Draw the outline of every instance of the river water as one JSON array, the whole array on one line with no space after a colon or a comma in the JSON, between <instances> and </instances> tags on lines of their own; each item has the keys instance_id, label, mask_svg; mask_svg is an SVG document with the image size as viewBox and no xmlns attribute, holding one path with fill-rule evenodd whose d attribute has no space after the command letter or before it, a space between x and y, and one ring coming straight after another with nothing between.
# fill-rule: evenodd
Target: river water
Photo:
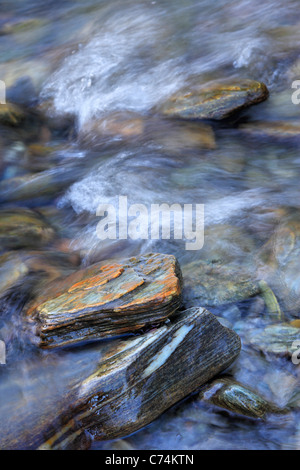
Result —
<instances>
[{"instance_id":1,"label":"river water","mask_svg":"<svg viewBox=\"0 0 300 470\"><path fill-rule=\"evenodd\" d=\"M31 207L52 207L52 219L58 228L59 240L67 239L72 251L80 251L83 266L101 260L157 252L175 254L180 262L185 280L185 306L207 306L240 334L244 342L241 356L231 370L235 378L252 387L277 405L290 408L289 413L260 422L231 415L201 403L195 395L170 410L146 428L123 440L93 444L93 448L118 449L300 449L299 408L299 369L289 358L269 355L248 347L246 339L249 328L263 329L275 320L268 313L261 296L243 299L238 296L221 301L228 277L239 288L240 276L257 282L273 267L262 253L278 227L286 227L300 216L299 181L299 141L246 137L239 125L253 121L299 123L300 106L292 103L292 82L300 78L300 9L298 0L245 0L212 2L208 0L138 1L134 0L45 2L13 0L0 2L0 79L6 82L8 97L51 103L49 111L63 127L66 114L73 122L72 132L63 132L58 128L44 138L53 155L53 162L26 163L26 148L34 139L12 133L2 135L2 180L47 170L55 182L62 174L71 176L61 191L48 198L32 193L17 203ZM205 241L202 251L186 251L184 240L99 240L96 232L98 204L117 204L119 196L126 196L129 204L200 204L205 204ZM269 87L270 96L267 101L248 109L231 121L213 126L214 138L196 123L163 120L156 110L170 95L183 86L231 77L261 80ZM293 247L289 266L279 264L275 276L288 278L287 287L275 282L275 292L287 321L295 320L299 315L300 278L297 267L300 234L293 230ZM23 362L23 372L34 351L15 337L14 322L6 311L3 330L8 338L13 337L9 369ZM217 295L199 292L202 264L223 266L221 279L218 271L212 276L214 285L220 281ZM289 250L289 234L285 233L280 239L280 250ZM28 76L23 85L15 86L17 79ZM13 308L18 311L22 302L19 298Z\"/></svg>"}]
</instances>

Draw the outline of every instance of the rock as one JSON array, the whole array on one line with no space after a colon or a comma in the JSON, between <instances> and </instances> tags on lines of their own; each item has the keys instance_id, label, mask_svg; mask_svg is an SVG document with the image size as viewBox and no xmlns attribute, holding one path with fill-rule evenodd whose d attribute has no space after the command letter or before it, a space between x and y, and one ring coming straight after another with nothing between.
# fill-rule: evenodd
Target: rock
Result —
<instances>
[{"instance_id":1,"label":"rock","mask_svg":"<svg viewBox=\"0 0 300 470\"><path fill-rule=\"evenodd\" d=\"M300 310L300 280L298 263L300 252L300 224L298 220L298 211L294 215L285 218L283 223L278 226L269 240L262 248L257 259L258 277L265 280L273 291L278 300L287 319L289 316L298 317Z\"/></svg>"},{"instance_id":2,"label":"rock","mask_svg":"<svg viewBox=\"0 0 300 470\"><path fill-rule=\"evenodd\" d=\"M267 139L271 141L280 141L288 143L289 142L293 143L300 142L300 122L279 121L261 122L258 121L247 124L245 124L240 127L241 131L247 135L256 139L260 138L263 139Z\"/></svg>"},{"instance_id":3,"label":"rock","mask_svg":"<svg viewBox=\"0 0 300 470\"><path fill-rule=\"evenodd\" d=\"M247 342L256 349L268 354L272 354L282 356L291 356L296 349L292 344L296 341L300 341L299 329L284 323L281 324L271 325L263 329L259 328L250 330L247 334L246 339Z\"/></svg>"},{"instance_id":4,"label":"rock","mask_svg":"<svg viewBox=\"0 0 300 470\"><path fill-rule=\"evenodd\" d=\"M0 107L0 124L2 124L12 126L18 126L25 120L26 116L22 109L17 106L17 105L11 103L7 103L5 104L1 104Z\"/></svg>"},{"instance_id":5,"label":"rock","mask_svg":"<svg viewBox=\"0 0 300 470\"><path fill-rule=\"evenodd\" d=\"M28 273L28 268L22 260L18 254L10 252L0 256L0 297L5 296L12 288L21 283L24 278Z\"/></svg>"},{"instance_id":6,"label":"rock","mask_svg":"<svg viewBox=\"0 0 300 470\"><path fill-rule=\"evenodd\" d=\"M34 321L37 325L37 334L40 338L40 346L44 348L54 348L98 338L115 336L136 331L147 325L161 323L176 311L181 304L181 275L179 266L174 256L155 254L150 254L142 257L113 263L98 263L86 269L81 270L60 281L53 284L37 299L28 311L28 318Z\"/></svg>"},{"instance_id":7,"label":"rock","mask_svg":"<svg viewBox=\"0 0 300 470\"><path fill-rule=\"evenodd\" d=\"M229 117L233 114L249 106L266 100L269 94L267 87L262 83L250 80L243 80L231 79L233 80L215 81L201 86L196 89L190 89L182 90L172 97L163 105L161 110L166 116L187 119L204 119L221 120Z\"/></svg>"},{"instance_id":8,"label":"rock","mask_svg":"<svg viewBox=\"0 0 300 470\"><path fill-rule=\"evenodd\" d=\"M214 380L202 388L199 397L201 400L229 411L244 416L259 419L265 418L267 414L280 411L275 405L269 403L254 391L229 377L222 377Z\"/></svg>"},{"instance_id":9,"label":"rock","mask_svg":"<svg viewBox=\"0 0 300 470\"><path fill-rule=\"evenodd\" d=\"M70 372L72 366L68 358L64 358L63 365L54 358L44 357L41 363L36 360L22 362L20 366L16 366L14 371L1 378L0 389L0 413L1 421L4 425L0 431L0 448L10 450L38 449L45 450L58 450L88 448L91 442L91 437L81 428L80 423L70 419L70 402L71 398L70 387L76 383ZM84 377L85 367L90 370L81 358L72 365L77 367L78 378ZM68 426L63 426L68 421Z\"/></svg>"},{"instance_id":10,"label":"rock","mask_svg":"<svg viewBox=\"0 0 300 470\"><path fill-rule=\"evenodd\" d=\"M83 143L94 146L102 143L107 138L111 141L112 137L118 140L123 139L131 139L139 137L143 134L145 125L144 119L138 114L131 112L115 112L100 119L94 118L93 120L89 121L81 128L79 137Z\"/></svg>"},{"instance_id":11,"label":"rock","mask_svg":"<svg viewBox=\"0 0 300 470\"><path fill-rule=\"evenodd\" d=\"M15 291L16 286L19 291L22 286L22 292L30 292L31 296L35 292L45 288L45 283L70 274L75 271L75 267L79 265L79 257L72 253L65 253L57 251L35 251L17 250L7 252L0 256L0 298L4 297ZM39 274L33 277L29 275L34 273Z\"/></svg>"},{"instance_id":12,"label":"rock","mask_svg":"<svg viewBox=\"0 0 300 470\"><path fill-rule=\"evenodd\" d=\"M290 325L296 328L300 328L300 319L296 320L295 320L291 322L290 321Z\"/></svg>"},{"instance_id":13,"label":"rock","mask_svg":"<svg viewBox=\"0 0 300 470\"><path fill-rule=\"evenodd\" d=\"M47 21L45 19L35 18L20 18L16 19L12 19L4 23L1 27L0 31L0 35L13 34L19 34L34 30L41 27L45 25Z\"/></svg>"},{"instance_id":14,"label":"rock","mask_svg":"<svg viewBox=\"0 0 300 470\"><path fill-rule=\"evenodd\" d=\"M164 152L170 153L181 156L188 151L194 151L200 149L215 149L217 145L212 127L201 122L179 122L164 119L160 122L155 121L148 124L147 131L147 135L151 135L155 145L157 145Z\"/></svg>"},{"instance_id":15,"label":"rock","mask_svg":"<svg viewBox=\"0 0 300 470\"><path fill-rule=\"evenodd\" d=\"M224 264L220 262L211 263L199 260L189 264L183 268L183 274L185 282L185 298L188 306L195 305L195 303L201 304L206 307L215 306L241 301L252 297L260 293L260 289L258 283L252 279L249 273L243 271L243 268L228 264Z\"/></svg>"},{"instance_id":16,"label":"rock","mask_svg":"<svg viewBox=\"0 0 300 470\"><path fill-rule=\"evenodd\" d=\"M32 174L27 174L23 176L17 176L0 182L0 202L8 202L23 201L49 198L54 197L58 197L59 193L75 181L78 175L77 168L64 167L62 166Z\"/></svg>"},{"instance_id":17,"label":"rock","mask_svg":"<svg viewBox=\"0 0 300 470\"><path fill-rule=\"evenodd\" d=\"M114 439L123 437L138 430L152 421L171 406L199 388L199 387L233 363L240 351L240 339L234 332L220 325L213 314L201 308L193 308L173 317L172 321L158 329L121 341L106 342L92 347L70 352L59 359L64 362L53 366L50 362L37 366L30 364L32 370L26 371L26 378L30 377L29 388L25 388L18 399L17 392L24 382L18 373L17 384L8 388L4 382L0 383L1 410L0 447L4 449L66 448L73 445L73 439L79 435L73 430L76 424L82 432L88 429L96 439ZM60 360L55 356L54 361Z\"/></svg>"},{"instance_id":18,"label":"rock","mask_svg":"<svg viewBox=\"0 0 300 470\"><path fill-rule=\"evenodd\" d=\"M54 237L54 230L47 223L41 215L34 211L27 209L17 209L0 210L0 249L12 249L26 247L36 248L49 243Z\"/></svg>"},{"instance_id":19,"label":"rock","mask_svg":"<svg viewBox=\"0 0 300 470\"><path fill-rule=\"evenodd\" d=\"M152 421L172 405L187 396L221 370L227 368L238 356L240 349L240 338L232 331L221 326L211 313L201 308L195 308L184 311L173 323L134 339L129 348L129 341L119 353L122 365L115 374L118 362L115 357L105 358L97 373L89 377L82 385L79 391L79 401L86 403L86 409L76 417L98 439L113 439L131 434ZM113 408L111 404L112 395L109 390L120 390L119 394L115 398ZM121 387L126 382L126 388Z\"/></svg>"},{"instance_id":20,"label":"rock","mask_svg":"<svg viewBox=\"0 0 300 470\"><path fill-rule=\"evenodd\" d=\"M36 90L31 78L25 75L25 76L18 78L13 85L6 90L6 99L11 102L23 106L31 106L37 101L38 97Z\"/></svg>"}]
</instances>

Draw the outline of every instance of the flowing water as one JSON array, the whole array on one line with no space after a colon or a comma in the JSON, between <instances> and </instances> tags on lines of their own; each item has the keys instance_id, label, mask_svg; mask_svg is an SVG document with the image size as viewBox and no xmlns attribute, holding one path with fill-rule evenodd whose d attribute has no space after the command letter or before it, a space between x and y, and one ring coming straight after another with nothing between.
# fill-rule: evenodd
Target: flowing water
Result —
<instances>
[{"instance_id":1,"label":"flowing water","mask_svg":"<svg viewBox=\"0 0 300 470\"><path fill-rule=\"evenodd\" d=\"M274 321L260 295L250 299L229 298L223 303L199 295L201 261L211 266L222 265L224 279L215 274L215 283L220 279L220 290L225 289L228 277L239 286L240 275L257 282L274 266L264 253L264 248L276 230L286 227L300 216L299 181L299 141L281 140L245 137L239 126L256 120L295 122L299 120L300 106L292 103L292 82L300 78L300 9L298 0L245 0L212 2L208 0L138 1L134 0L45 2L13 0L0 2L0 79L6 82L8 96L26 103L47 102L58 124L51 133L43 127L37 137L32 129L19 134L13 130L1 129L1 180L32 174L48 178L54 188L52 196L42 195L37 191L26 194L16 204L44 210L58 230L57 247L68 243L68 250L80 253L83 266L101 260L157 252L175 254L181 265L185 281L185 306L205 305L228 322L243 338L243 352L231 371L236 379L251 386L272 402L290 409L289 413L260 422L231 415L201 403L196 395L171 409L149 426L123 441L94 443L92 448L167 449L300 449L299 408L299 370L290 358L264 355L246 345L248 332L252 328L262 329ZM127 196L129 204L201 204L205 204L205 242L202 251L186 251L184 240L99 240L95 229L99 219L96 215L98 204L117 204L119 196ZM270 97L266 102L249 108L232 121L213 125L214 139L199 124L164 120L157 109L174 92L183 86L231 77L261 80L269 87ZM16 331L19 313L26 299L22 292L2 308L1 332L8 345L8 363L6 372L0 371L4 383L20 369L25 390L29 379L25 371L32 359L38 363L40 356ZM275 276L289 280L274 282L274 289L287 322L299 317L300 276L297 267L300 234L294 231L292 250L287 232L280 240L279 250L288 250L290 263L279 263ZM37 143L51 149L46 158L29 158L28 148ZM65 182L55 192L55 186L63 177ZM59 388L63 385L57 377L52 383ZM66 127L66 114L73 124ZM59 269L68 269L55 260ZM60 351L59 360L64 361L64 353Z\"/></svg>"}]
</instances>

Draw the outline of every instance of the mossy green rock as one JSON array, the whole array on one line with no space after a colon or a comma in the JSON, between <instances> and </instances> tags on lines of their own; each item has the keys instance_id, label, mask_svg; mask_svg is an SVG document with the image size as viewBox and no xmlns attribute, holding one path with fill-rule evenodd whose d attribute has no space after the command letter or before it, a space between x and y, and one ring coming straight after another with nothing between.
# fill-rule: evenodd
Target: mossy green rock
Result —
<instances>
[{"instance_id":1,"label":"mossy green rock","mask_svg":"<svg viewBox=\"0 0 300 470\"><path fill-rule=\"evenodd\" d=\"M242 109L266 100L269 94L266 85L260 82L246 79L242 80L233 79L231 80L217 81L211 82L198 88L186 89L179 92L173 96L163 105L161 110L166 116L187 119L202 119L221 120L229 117Z\"/></svg>"}]
</instances>

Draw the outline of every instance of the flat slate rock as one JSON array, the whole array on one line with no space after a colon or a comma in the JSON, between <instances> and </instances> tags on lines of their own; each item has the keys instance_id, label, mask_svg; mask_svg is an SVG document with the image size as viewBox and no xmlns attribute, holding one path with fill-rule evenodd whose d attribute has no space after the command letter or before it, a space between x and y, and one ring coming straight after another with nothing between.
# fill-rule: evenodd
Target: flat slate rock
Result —
<instances>
[{"instance_id":1,"label":"flat slate rock","mask_svg":"<svg viewBox=\"0 0 300 470\"><path fill-rule=\"evenodd\" d=\"M36 332L40 339L40 346L44 348L54 348L99 338L116 336L136 331L145 326L164 322L167 318L175 312L181 304L181 275L180 268L174 256L159 254L151 254L119 262L94 264L50 285L48 290L35 300L28 310L27 316L37 324Z\"/></svg>"},{"instance_id":2,"label":"flat slate rock","mask_svg":"<svg viewBox=\"0 0 300 470\"><path fill-rule=\"evenodd\" d=\"M220 120L230 117L233 114L245 108L266 100L269 95L266 85L260 82L246 79L245 80L229 79L226 80L210 82L197 88L181 90L169 99L161 108L162 113L170 117L175 117L185 119L197 119Z\"/></svg>"},{"instance_id":3,"label":"flat slate rock","mask_svg":"<svg viewBox=\"0 0 300 470\"><path fill-rule=\"evenodd\" d=\"M202 308L193 308L172 316L169 323L161 327L122 341L101 342L85 348L77 348L54 357L52 363L43 355L40 363L28 365L26 393L17 393L19 385L24 388L24 373L16 373L16 383L10 381L6 386L3 381L0 385L0 448L5 449L53 449L76 448L76 441L86 429L97 439L111 439L123 437L142 428L174 404L195 391L222 371L229 367L239 354L241 345L238 335L233 331L221 325L213 314Z\"/></svg>"}]
</instances>

